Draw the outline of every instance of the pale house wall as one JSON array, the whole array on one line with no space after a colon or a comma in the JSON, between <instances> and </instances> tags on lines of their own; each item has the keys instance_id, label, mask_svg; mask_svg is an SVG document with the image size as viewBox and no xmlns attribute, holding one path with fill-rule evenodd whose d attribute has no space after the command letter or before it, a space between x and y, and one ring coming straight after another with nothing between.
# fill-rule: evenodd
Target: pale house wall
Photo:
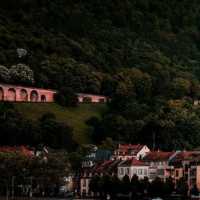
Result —
<instances>
[{"instance_id":1,"label":"pale house wall","mask_svg":"<svg viewBox=\"0 0 200 200\"><path fill-rule=\"evenodd\" d=\"M89 188L90 178L87 178L83 177L82 179L81 177L80 184L80 190L81 196L86 195L86 197L89 193Z\"/></svg>"},{"instance_id":2,"label":"pale house wall","mask_svg":"<svg viewBox=\"0 0 200 200\"><path fill-rule=\"evenodd\" d=\"M197 166L196 177L196 184L199 191L200 189L200 166Z\"/></svg>"},{"instance_id":3,"label":"pale house wall","mask_svg":"<svg viewBox=\"0 0 200 200\"><path fill-rule=\"evenodd\" d=\"M122 178L126 175L130 176L129 177L131 181L131 178L135 175L137 175L139 179L144 179L146 177L150 178L149 177L149 167L147 166L134 166L128 167L122 166L124 167L118 167L118 178L120 179L124 179Z\"/></svg>"},{"instance_id":4,"label":"pale house wall","mask_svg":"<svg viewBox=\"0 0 200 200\"><path fill-rule=\"evenodd\" d=\"M148 154L146 153L150 152L150 150L146 145L144 146L143 147L137 154L137 159L143 158Z\"/></svg>"}]
</instances>

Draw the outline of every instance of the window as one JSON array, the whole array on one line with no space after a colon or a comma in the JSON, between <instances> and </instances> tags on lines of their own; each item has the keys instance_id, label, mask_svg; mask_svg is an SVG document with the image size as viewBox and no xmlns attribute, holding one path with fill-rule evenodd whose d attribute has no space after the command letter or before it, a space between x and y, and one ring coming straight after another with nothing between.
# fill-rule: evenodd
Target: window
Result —
<instances>
[{"instance_id":1,"label":"window","mask_svg":"<svg viewBox=\"0 0 200 200\"><path fill-rule=\"evenodd\" d=\"M158 175L163 176L164 176L164 169L158 169L157 171Z\"/></svg>"},{"instance_id":2,"label":"window","mask_svg":"<svg viewBox=\"0 0 200 200\"><path fill-rule=\"evenodd\" d=\"M83 179L83 187L86 187L86 179Z\"/></svg>"},{"instance_id":3,"label":"window","mask_svg":"<svg viewBox=\"0 0 200 200\"><path fill-rule=\"evenodd\" d=\"M138 175L142 175L143 174L143 170L142 169L138 169Z\"/></svg>"},{"instance_id":4,"label":"window","mask_svg":"<svg viewBox=\"0 0 200 200\"><path fill-rule=\"evenodd\" d=\"M134 168L133 170L133 174L136 175L137 173L137 169Z\"/></svg>"},{"instance_id":5,"label":"window","mask_svg":"<svg viewBox=\"0 0 200 200\"><path fill-rule=\"evenodd\" d=\"M176 171L176 177L180 176L179 175L179 171L177 169Z\"/></svg>"},{"instance_id":6,"label":"window","mask_svg":"<svg viewBox=\"0 0 200 200\"><path fill-rule=\"evenodd\" d=\"M124 169L122 168L120 168L120 175L123 175L124 173Z\"/></svg>"},{"instance_id":7,"label":"window","mask_svg":"<svg viewBox=\"0 0 200 200\"><path fill-rule=\"evenodd\" d=\"M144 175L147 176L147 169L144 169Z\"/></svg>"},{"instance_id":8,"label":"window","mask_svg":"<svg viewBox=\"0 0 200 200\"><path fill-rule=\"evenodd\" d=\"M126 174L129 174L129 168L126 168Z\"/></svg>"}]
</instances>

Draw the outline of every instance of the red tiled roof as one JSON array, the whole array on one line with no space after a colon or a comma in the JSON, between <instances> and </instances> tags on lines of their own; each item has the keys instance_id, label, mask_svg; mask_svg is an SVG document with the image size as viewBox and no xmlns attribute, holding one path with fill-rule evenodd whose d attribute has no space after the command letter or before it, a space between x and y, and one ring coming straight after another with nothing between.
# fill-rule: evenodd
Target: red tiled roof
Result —
<instances>
[{"instance_id":1,"label":"red tiled roof","mask_svg":"<svg viewBox=\"0 0 200 200\"><path fill-rule=\"evenodd\" d=\"M153 151L155 152L150 152L144 157L144 161L165 161L169 160L169 158L176 152L169 152L157 151Z\"/></svg>"},{"instance_id":2,"label":"red tiled roof","mask_svg":"<svg viewBox=\"0 0 200 200\"><path fill-rule=\"evenodd\" d=\"M121 163L120 166L149 166L143 162L144 161L139 160L132 158L134 159L127 160Z\"/></svg>"},{"instance_id":3,"label":"red tiled roof","mask_svg":"<svg viewBox=\"0 0 200 200\"><path fill-rule=\"evenodd\" d=\"M119 146L117 150L116 149L117 154L122 155L128 155L130 154L135 155L146 145L136 144L138 145L126 144L119 144Z\"/></svg>"},{"instance_id":4,"label":"red tiled roof","mask_svg":"<svg viewBox=\"0 0 200 200\"><path fill-rule=\"evenodd\" d=\"M109 172L111 173L116 171L117 169L118 164L123 161L117 160L106 160L108 161L101 162L96 164L91 170L91 172L96 173L104 173Z\"/></svg>"},{"instance_id":5,"label":"red tiled roof","mask_svg":"<svg viewBox=\"0 0 200 200\"><path fill-rule=\"evenodd\" d=\"M108 161L104 161L104 162L99 164L99 166L97 163L97 167L96 165L94 169L93 168L94 171L99 173L105 170L113 161L111 160L106 160Z\"/></svg>"},{"instance_id":6,"label":"red tiled roof","mask_svg":"<svg viewBox=\"0 0 200 200\"><path fill-rule=\"evenodd\" d=\"M9 146L3 146L1 147L0 148L0 152L5 153L18 153L25 156L30 157L34 156L34 152L26 147L24 146L13 147Z\"/></svg>"},{"instance_id":7,"label":"red tiled roof","mask_svg":"<svg viewBox=\"0 0 200 200\"><path fill-rule=\"evenodd\" d=\"M195 159L200 156L200 151L181 151L183 152L179 152L174 158L173 161L177 161L190 160Z\"/></svg>"},{"instance_id":8,"label":"red tiled roof","mask_svg":"<svg viewBox=\"0 0 200 200\"><path fill-rule=\"evenodd\" d=\"M129 144L119 144L119 149L128 149L137 150L138 151L142 149L145 145L137 144L136 145L134 144L135 145Z\"/></svg>"}]
</instances>

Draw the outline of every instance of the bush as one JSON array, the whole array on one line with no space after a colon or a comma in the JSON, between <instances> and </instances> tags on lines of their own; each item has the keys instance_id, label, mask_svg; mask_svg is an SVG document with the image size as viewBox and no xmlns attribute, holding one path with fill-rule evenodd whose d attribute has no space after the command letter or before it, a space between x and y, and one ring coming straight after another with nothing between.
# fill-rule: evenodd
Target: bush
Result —
<instances>
[{"instance_id":1,"label":"bush","mask_svg":"<svg viewBox=\"0 0 200 200\"><path fill-rule=\"evenodd\" d=\"M3 82L9 82L10 78L9 71L5 66L0 65L0 81Z\"/></svg>"},{"instance_id":2,"label":"bush","mask_svg":"<svg viewBox=\"0 0 200 200\"><path fill-rule=\"evenodd\" d=\"M78 98L77 96L71 88L62 88L55 96L55 100L59 105L69 107L76 107L78 104Z\"/></svg>"},{"instance_id":3,"label":"bush","mask_svg":"<svg viewBox=\"0 0 200 200\"><path fill-rule=\"evenodd\" d=\"M22 64L16 64L18 65L14 65L10 68L9 72L11 79L13 82L19 84L17 83L24 84L33 84L34 82L34 76L33 72L30 68L29 66Z\"/></svg>"}]
</instances>

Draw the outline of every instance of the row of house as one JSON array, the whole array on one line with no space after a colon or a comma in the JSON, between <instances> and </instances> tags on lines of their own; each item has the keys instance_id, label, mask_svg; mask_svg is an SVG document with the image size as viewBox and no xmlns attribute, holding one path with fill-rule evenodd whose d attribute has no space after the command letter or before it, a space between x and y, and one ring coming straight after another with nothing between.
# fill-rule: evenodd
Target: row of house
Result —
<instances>
[{"instance_id":1,"label":"row of house","mask_svg":"<svg viewBox=\"0 0 200 200\"><path fill-rule=\"evenodd\" d=\"M189 189L191 189L196 185L200 191L200 151L173 151L169 152L161 151L152 151L145 145L129 145L119 145L118 149L116 149L110 157L110 159L102 160L99 163L96 159L96 164L93 159L92 164L82 166L82 171L79 182L80 190L80 194L83 196L90 196L89 184L91 179L94 175L117 175L119 179L123 179L124 175L128 175L130 179L136 174L140 180L148 177L149 181L153 181L157 176L164 181L170 177L174 180L175 186L180 178L184 177L187 181Z\"/></svg>"}]
</instances>

